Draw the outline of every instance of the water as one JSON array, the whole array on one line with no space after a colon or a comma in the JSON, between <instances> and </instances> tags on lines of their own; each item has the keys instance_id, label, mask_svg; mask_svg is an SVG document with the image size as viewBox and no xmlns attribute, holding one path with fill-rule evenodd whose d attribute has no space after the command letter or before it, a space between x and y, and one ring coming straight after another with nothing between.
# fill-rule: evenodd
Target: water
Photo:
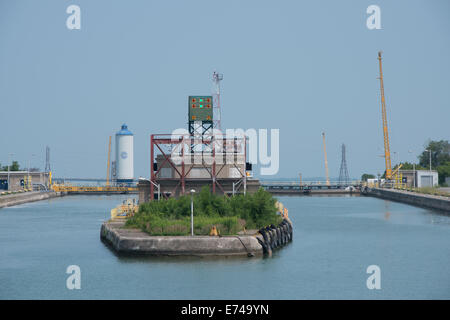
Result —
<instances>
[{"instance_id":1,"label":"water","mask_svg":"<svg viewBox=\"0 0 450 320\"><path fill-rule=\"evenodd\" d=\"M450 299L450 217L431 211L398 203L363 197L279 197L289 209L289 214L294 224L294 241L268 258L235 258L119 257L99 240L100 224L109 217L109 210L127 197L121 196L71 196L0 209L0 298L6 299L242 299ZM66 285L66 267L75 264L81 267L81 290L67 290ZM366 286L366 267L374 264L381 268L381 290L369 290Z\"/></svg>"}]
</instances>

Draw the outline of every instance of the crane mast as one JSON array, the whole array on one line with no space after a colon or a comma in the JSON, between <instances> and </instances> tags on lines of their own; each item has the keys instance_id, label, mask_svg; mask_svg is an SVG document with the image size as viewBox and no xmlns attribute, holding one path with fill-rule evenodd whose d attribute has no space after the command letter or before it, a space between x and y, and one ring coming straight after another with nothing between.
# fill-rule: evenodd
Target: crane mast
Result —
<instances>
[{"instance_id":1,"label":"crane mast","mask_svg":"<svg viewBox=\"0 0 450 320\"><path fill-rule=\"evenodd\" d=\"M381 99L382 115L383 132L384 138L384 149L385 153L384 155L385 159L386 173L386 180L392 180L392 172L391 161L390 150L388 130L386 109L383 80L381 50L378 54L379 66L380 78L379 76L380 82Z\"/></svg>"},{"instance_id":2,"label":"crane mast","mask_svg":"<svg viewBox=\"0 0 450 320\"><path fill-rule=\"evenodd\" d=\"M328 165L326 149L325 136L325 132L322 132L323 141L324 157L325 162L326 178L326 185L330 185L329 174L328 169Z\"/></svg>"}]
</instances>

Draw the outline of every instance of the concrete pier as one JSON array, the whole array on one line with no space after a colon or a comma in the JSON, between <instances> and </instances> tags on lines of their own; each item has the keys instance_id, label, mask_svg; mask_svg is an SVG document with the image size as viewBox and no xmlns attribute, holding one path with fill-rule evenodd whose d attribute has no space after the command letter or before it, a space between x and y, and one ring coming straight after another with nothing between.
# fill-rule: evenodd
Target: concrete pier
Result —
<instances>
[{"instance_id":1,"label":"concrete pier","mask_svg":"<svg viewBox=\"0 0 450 320\"><path fill-rule=\"evenodd\" d=\"M401 202L421 207L438 210L448 213L450 213L450 198L448 197L423 194L408 191L391 189L371 188L366 188L361 190L361 195L367 195L389 200Z\"/></svg>"},{"instance_id":2,"label":"concrete pier","mask_svg":"<svg viewBox=\"0 0 450 320\"><path fill-rule=\"evenodd\" d=\"M124 221L116 222L104 222L101 228L101 239L113 247L119 253L130 253L152 255L250 255L263 255L263 248L259 243L256 237L248 235L236 236L222 236L224 237L210 236L151 236L137 229L124 228Z\"/></svg>"},{"instance_id":3,"label":"concrete pier","mask_svg":"<svg viewBox=\"0 0 450 320\"><path fill-rule=\"evenodd\" d=\"M254 256L266 254L271 254L272 250L286 244L292 240L292 223L288 220L286 220L277 227L273 226L262 229L253 235L218 236L152 236L137 229L125 228L125 221L109 221L102 224L100 235L101 240L110 245L113 249L119 253L154 255L207 256Z\"/></svg>"},{"instance_id":4,"label":"concrete pier","mask_svg":"<svg viewBox=\"0 0 450 320\"><path fill-rule=\"evenodd\" d=\"M53 191L46 192L28 192L20 193L5 195L0 195L0 208L4 207L8 207L25 203L30 202L43 200L59 196L61 195Z\"/></svg>"}]
</instances>

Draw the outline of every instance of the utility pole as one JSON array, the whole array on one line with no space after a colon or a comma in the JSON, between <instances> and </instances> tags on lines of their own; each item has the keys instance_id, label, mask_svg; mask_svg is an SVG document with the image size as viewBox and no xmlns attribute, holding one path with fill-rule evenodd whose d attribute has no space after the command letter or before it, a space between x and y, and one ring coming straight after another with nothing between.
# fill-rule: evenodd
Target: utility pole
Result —
<instances>
[{"instance_id":1,"label":"utility pole","mask_svg":"<svg viewBox=\"0 0 450 320\"><path fill-rule=\"evenodd\" d=\"M191 236L194 236L194 218L193 213L194 209L193 204L193 197L196 191L194 190L196 189L192 189L190 190L191 194Z\"/></svg>"},{"instance_id":2,"label":"utility pole","mask_svg":"<svg viewBox=\"0 0 450 320\"><path fill-rule=\"evenodd\" d=\"M328 169L328 165L326 149L325 136L325 132L322 132L323 141L324 157L325 162L326 178L326 185L330 186L329 174Z\"/></svg>"},{"instance_id":3,"label":"utility pole","mask_svg":"<svg viewBox=\"0 0 450 320\"><path fill-rule=\"evenodd\" d=\"M220 94L220 83L223 79L223 74L217 73L219 72L214 71L212 79L213 83L213 94L212 92L213 98L213 128L221 130L221 115Z\"/></svg>"},{"instance_id":4,"label":"utility pole","mask_svg":"<svg viewBox=\"0 0 450 320\"><path fill-rule=\"evenodd\" d=\"M8 159L8 175L7 177L8 189L7 189L9 192L10 188L10 165L12 158L12 156L15 154L11 153L10 152Z\"/></svg>"}]
</instances>

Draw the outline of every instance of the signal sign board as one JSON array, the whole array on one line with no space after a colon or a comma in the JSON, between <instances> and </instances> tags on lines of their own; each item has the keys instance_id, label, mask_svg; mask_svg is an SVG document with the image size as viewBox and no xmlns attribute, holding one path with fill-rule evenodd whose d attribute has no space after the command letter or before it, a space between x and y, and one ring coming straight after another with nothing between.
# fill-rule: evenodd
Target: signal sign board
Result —
<instances>
[{"instance_id":1,"label":"signal sign board","mask_svg":"<svg viewBox=\"0 0 450 320\"><path fill-rule=\"evenodd\" d=\"M213 101L212 96L189 96L189 113L188 111L189 122L196 121L213 121Z\"/></svg>"}]
</instances>

